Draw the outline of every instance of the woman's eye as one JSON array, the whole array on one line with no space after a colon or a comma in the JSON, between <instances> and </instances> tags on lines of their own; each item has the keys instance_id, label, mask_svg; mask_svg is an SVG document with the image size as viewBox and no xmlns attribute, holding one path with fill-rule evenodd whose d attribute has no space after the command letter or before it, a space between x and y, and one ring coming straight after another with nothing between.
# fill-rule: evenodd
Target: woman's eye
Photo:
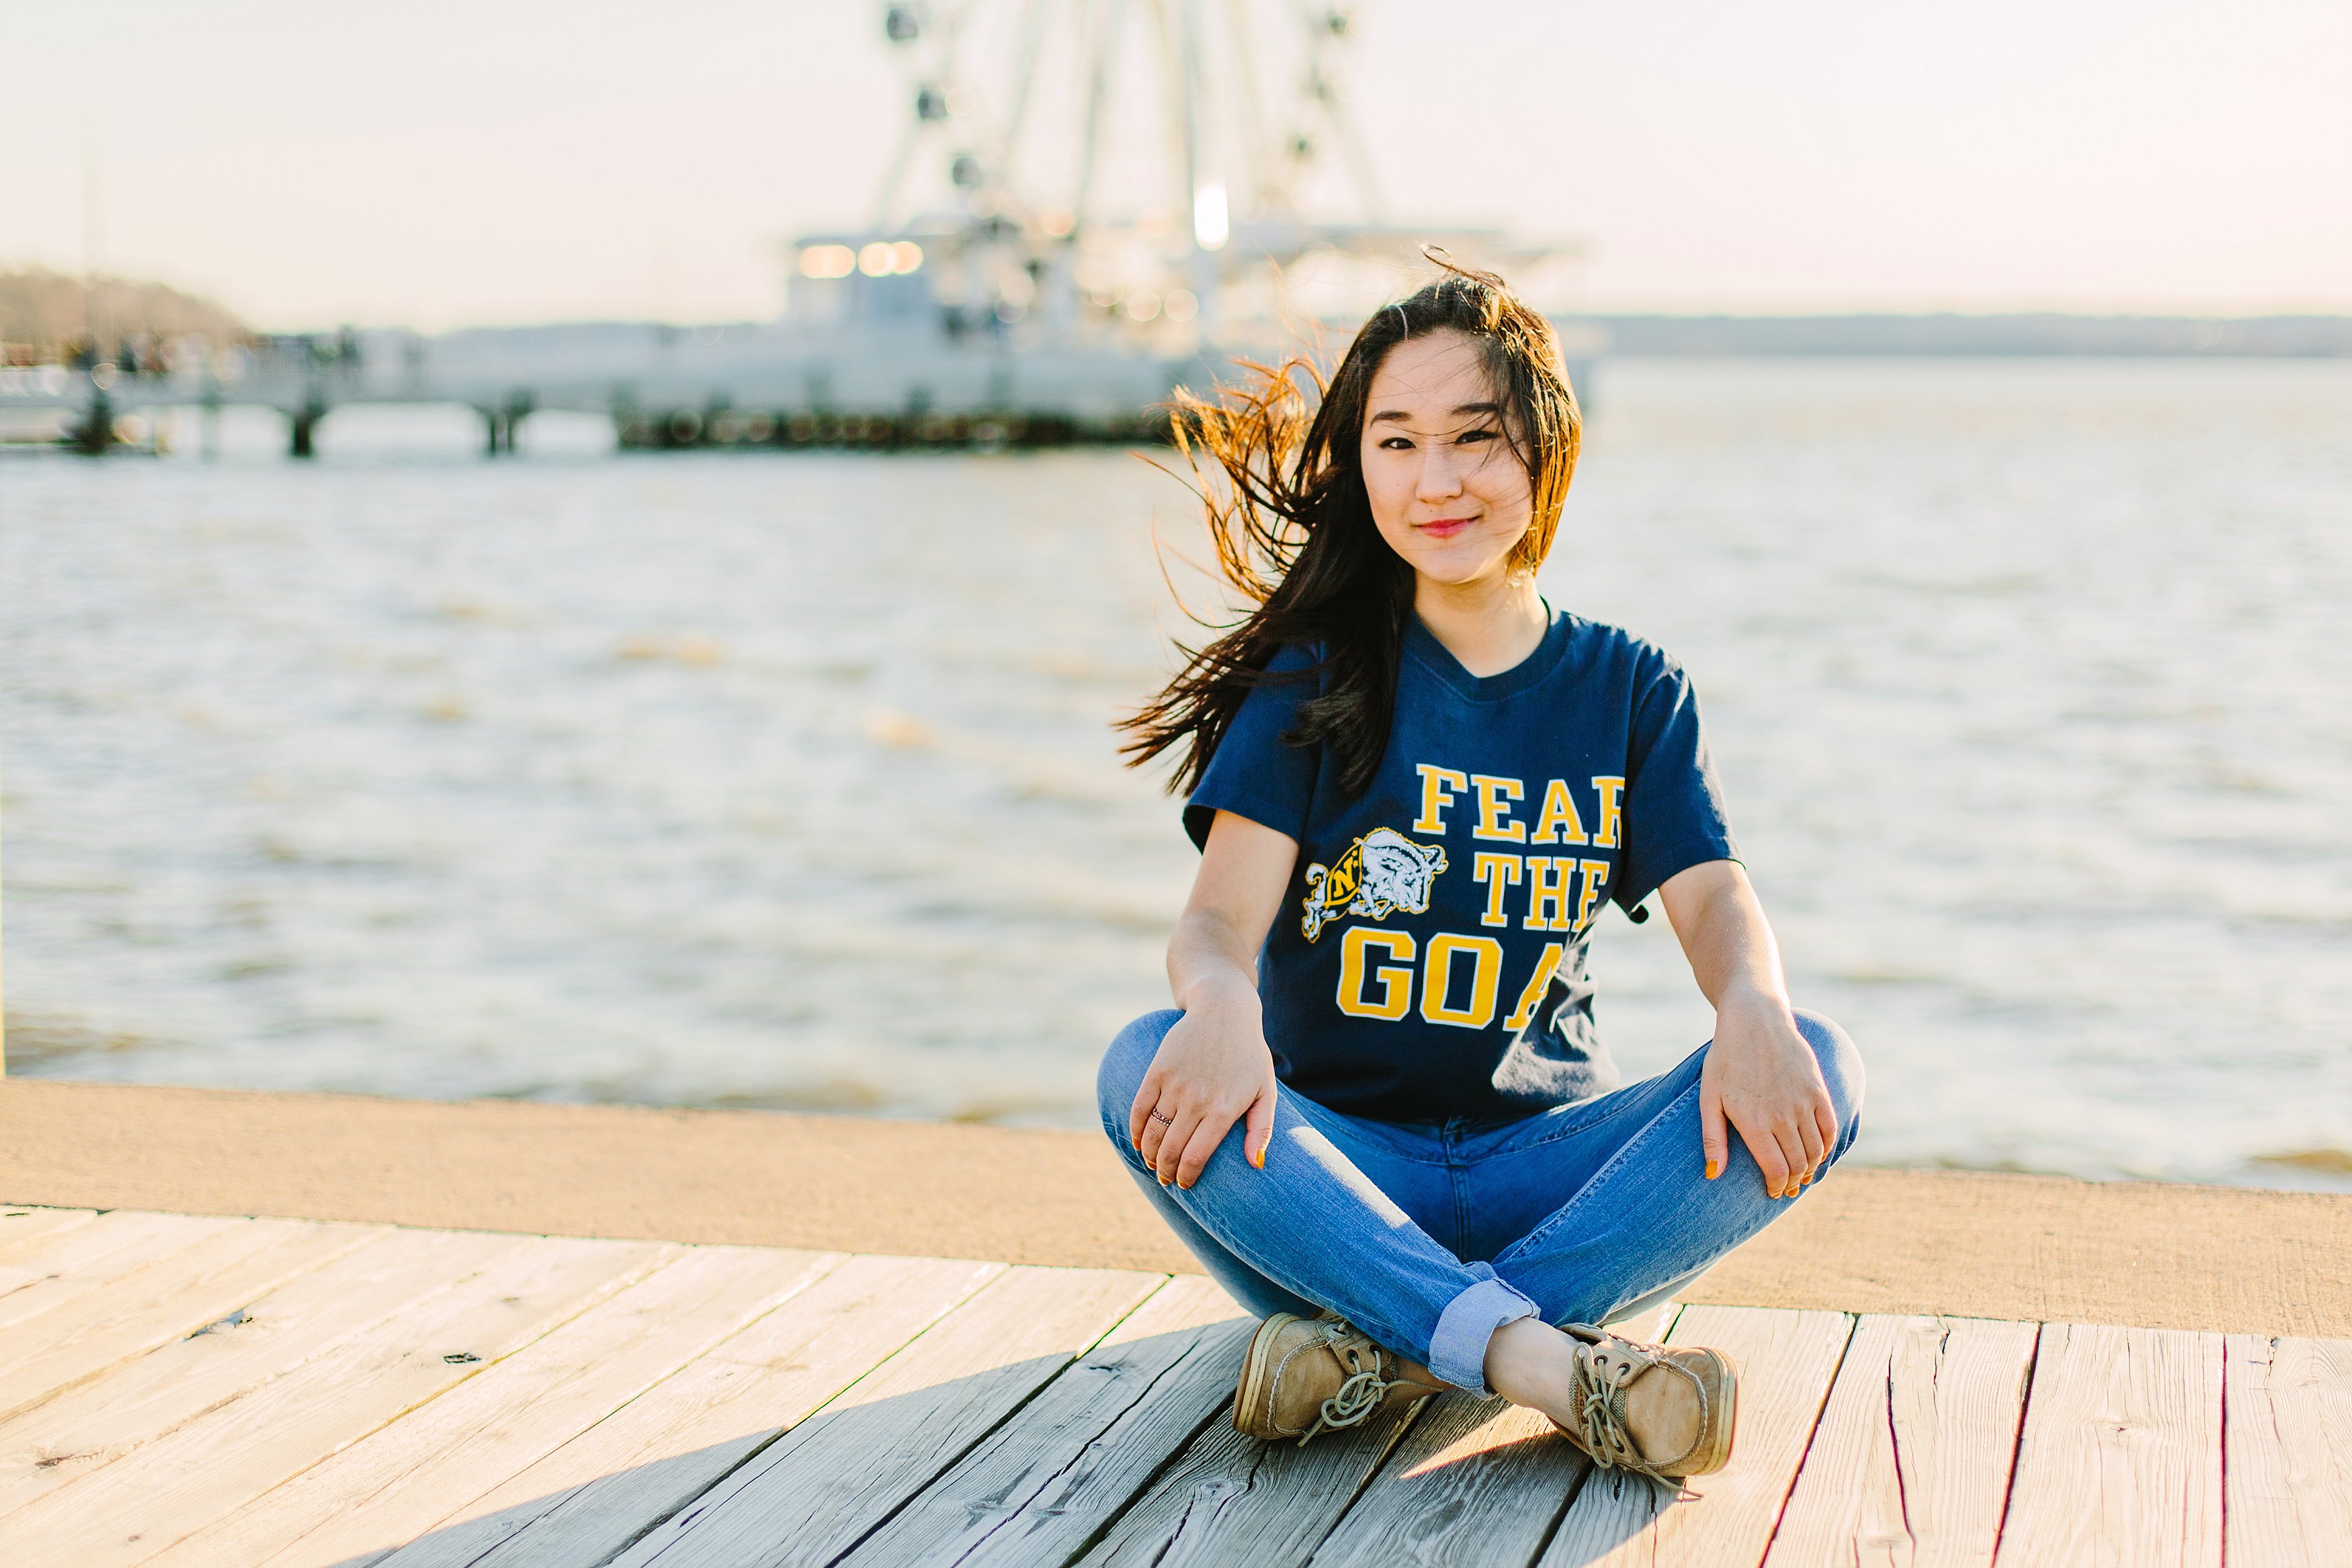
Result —
<instances>
[{"instance_id":1,"label":"woman's eye","mask_svg":"<svg viewBox=\"0 0 2352 1568\"><path fill-rule=\"evenodd\" d=\"M1381 440L1379 444L1381 450L1403 451L1412 450L1412 444L1409 439L1400 436L1391 436Z\"/></svg>"},{"instance_id":2,"label":"woman's eye","mask_svg":"<svg viewBox=\"0 0 2352 1568\"><path fill-rule=\"evenodd\" d=\"M1463 432L1457 438L1459 444L1469 444L1489 441L1497 434L1492 430L1481 429Z\"/></svg>"}]
</instances>

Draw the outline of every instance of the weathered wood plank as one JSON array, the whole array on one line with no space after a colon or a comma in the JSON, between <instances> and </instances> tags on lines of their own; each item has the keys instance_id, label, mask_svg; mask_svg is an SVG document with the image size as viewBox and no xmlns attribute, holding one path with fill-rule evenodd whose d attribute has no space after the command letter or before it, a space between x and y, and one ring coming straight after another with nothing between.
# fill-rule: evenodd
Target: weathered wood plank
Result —
<instances>
[{"instance_id":1,"label":"weathered wood plank","mask_svg":"<svg viewBox=\"0 0 2352 1568\"><path fill-rule=\"evenodd\" d=\"M2226 1343L2225 1560L2234 1568L2352 1568L2352 1341L2231 1335Z\"/></svg>"},{"instance_id":2,"label":"weathered wood plank","mask_svg":"<svg viewBox=\"0 0 2352 1568\"><path fill-rule=\"evenodd\" d=\"M1214 1325L1255 1324L1255 1321L1216 1281L1197 1274L1171 1277L1100 1341L1104 1346L1126 1345L1173 1333L1181 1333Z\"/></svg>"},{"instance_id":3,"label":"weathered wood plank","mask_svg":"<svg viewBox=\"0 0 2352 1568\"><path fill-rule=\"evenodd\" d=\"M1591 1464L1540 1412L1456 1393L1440 1396L1404 1436L1385 1465L1314 1554L1316 1568L1385 1568L1386 1564L1458 1565L1462 1568L1521 1568L1536 1556Z\"/></svg>"},{"instance_id":4,"label":"weathered wood plank","mask_svg":"<svg viewBox=\"0 0 2352 1568\"><path fill-rule=\"evenodd\" d=\"M468 1520L442 1527L385 1560L385 1568L561 1568L603 1562L708 1490L775 1437L803 1419L1006 1270L993 1262L859 1256L470 1506Z\"/></svg>"},{"instance_id":5,"label":"weathered wood plank","mask_svg":"<svg viewBox=\"0 0 2352 1568\"><path fill-rule=\"evenodd\" d=\"M394 1230L256 1299L240 1321L183 1337L0 1425L0 1519L279 1375L413 1302L477 1271L494 1258L526 1246L529 1239L478 1233Z\"/></svg>"},{"instance_id":6,"label":"weathered wood plank","mask_svg":"<svg viewBox=\"0 0 2352 1568\"><path fill-rule=\"evenodd\" d=\"M58 1236L87 1224L99 1218L96 1210L29 1207L18 1206L0 1207L0 1262L14 1262Z\"/></svg>"},{"instance_id":7,"label":"weathered wood plank","mask_svg":"<svg viewBox=\"0 0 2352 1568\"><path fill-rule=\"evenodd\" d=\"M220 1233L251 1224L247 1219L190 1217L120 1210L108 1213L18 1257L0 1260L0 1331L68 1301L102 1287L143 1266Z\"/></svg>"},{"instance_id":8,"label":"weathered wood plank","mask_svg":"<svg viewBox=\"0 0 2352 1568\"><path fill-rule=\"evenodd\" d=\"M663 1568L828 1564L856 1544L1159 1288L1167 1276L1123 1271L1022 1267L1009 1270L816 1415L795 1427L615 1561L627 1568L659 1559Z\"/></svg>"},{"instance_id":9,"label":"weathered wood plank","mask_svg":"<svg viewBox=\"0 0 2352 1568\"><path fill-rule=\"evenodd\" d=\"M1230 1406L1243 1345L1255 1323L1213 1281L1189 1275L1172 1280L1002 1427L916 1498L845 1560L855 1568L880 1568L887 1564L1034 1564L1066 1561L1087 1542L1205 1422Z\"/></svg>"},{"instance_id":10,"label":"weathered wood plank","mask_svg":"<svg viewBox=\"0 0 2352 1568\"><path fill-rule=\"evenodd\" d=\"M1856 1563L1902 1564L1909 1568L1984 1568L1993 1560L2039 1325L2002 1321L1872 1315L1860 1320L1771 1547L1767 1568L1849 1568Z\"/></svg>"},{"instance_id":11,"label":"weathered wood plank","mask_svg":"<svg viewBox=\"0 0 2352 1568\"><path fill-rule=\"evenodd\" d=\"M2014 1484L1995 1563L2006 1568L2066 1568L2077 1564L2147 1564L2163 1568L2217 1568L2221 1561L2222 1337L2185 1332L2054 1323L2042 1327Z\"/></svg>"},{"instance_id":12,"label":"weathered wood plank","mask_svg":"<svg viewBox=\"0 0 2352 1568\"><path fill-rule=\"evenodd\" d=\"M1357 1430L1321 1437L1307 1446L1265 1443L1236 1432L1228 1417L1213 1419L1176 1461L1082 1560L1090 1568L1293 1568L1307 1562L1415 1418L1433 1402L1426 1400L1373 1418Z\"/></svg>"},{"instance_id":13,"label":"weathered wood plank","mask_svg":"<svg viewBox=\"0 0 2352 1568\"><path fill-rule=\"evenodd\" d=\"M713 1345L845 1261L845 1254L711 1246L694 1249L459 1385L362 1438L163 1554L156 1563L230 1563L316 1568L378 1556L421 1536Z\"/></svg>"},{"instance_id":14,"label":"weathered wood plank","mask_svg":"<svg viewBox=\"0 0 2352 1568\"><path fill-rule=\"evenodd\" d=\"M0 1332L0 1421L17 1415L121 1364L228 1316L282 1282L315 1269L385 1233L383 1228L264 1219L248 1221L178 1249L114 1281L101 1293L67 1301Z\"/></svg>"},{"instance_id":15,"label":"weathered wood plank","mask_svg":"<svg viewBox=\"0 0 2352 1568\"><path fill-rule=\"evenodd\" d=\"M1669 1521L1700 1503L1676 1503L1675 1490L1622 1472L1593 1469L1587 1476L1538 1562L1538 1568L1582 1568L1588 1564L1616 1568L1649 1568L1666 1560L1658 1554ZM1722 1568L1748 1568L1740 1559L1727 1558Z\"/></svg>"},{"instance_id":16,"label":"weathered wood plank","mask_svg":"<svg viewBox=\"0 0 2352 1568\"><path fill-rule=\"evenodd\" d=\"M17 1568L110 1568L143 1562L357 1439L532 1341L683 1250L665 1244L541 1239L493 1262L480 1273L194 1421L21 1510L7 1521Z\"/></svg>"},{"instance_id":17,"label":"weathered wood plank","mask_svg":"<svg viewBox=\"0 0 2352 1568\"><path fill-rule=\"evenodd\" d=\"M1684 1564L1705 1568L1760 1563L1774 1531L1849 1339L1853 1320L1843 1313L1692 1305L1678 1316L1667 1343L1711 1346L1729 1355L1738 1374L1738 1407L1734 1452L1726 1469L1691 1483L1696 1500L1672 1503L1673 1492L1640 1479L1597 1470L1579 1491L1540 1561L1544 1568L1580 1568L1584 1565Z\"/></svg>"}]
</instances>

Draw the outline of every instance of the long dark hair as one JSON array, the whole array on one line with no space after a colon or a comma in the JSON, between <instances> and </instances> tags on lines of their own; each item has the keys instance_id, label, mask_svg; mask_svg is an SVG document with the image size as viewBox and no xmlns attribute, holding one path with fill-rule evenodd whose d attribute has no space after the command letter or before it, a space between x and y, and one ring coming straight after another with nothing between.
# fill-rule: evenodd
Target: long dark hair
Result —
<instances>
[{"instance_id":1,"label":"long dark hair","mask_svg":"<svg viewBox=\"0 0 2352 1568\"><path fill-rule=\"evenodd\" d=\"M1328 382L1308 361L1246 367L1254 380L1203 399L1180 388L1172 399L1176 448L1195 475L1221 575L1254 609L1201 649L1179 647L1188 662L1161 692L1119 725L1129 766L1140 766L1174 748L1181 759L1169 788L1185 793L1196 786L1240 707L1284 645L1320 644L1322 662L1294 678L1325 677L1323 691L1302 704L1286 744L1331 747L1343 792L1357 796L1368 787L1388 746L1404 631L1414 596L1413 570L1379 535L1362 480L1360 443L1372 379L1395 345L1444 329L1476 340L1503 410L1504 435L1531 480L1534 517L1513 562L1531 573L1549 553L1580 445L1580 417L1550 325L1493 274L1461 268L1436 257L1442 276L1368 319Z\"/></svg>"}]
</instances>

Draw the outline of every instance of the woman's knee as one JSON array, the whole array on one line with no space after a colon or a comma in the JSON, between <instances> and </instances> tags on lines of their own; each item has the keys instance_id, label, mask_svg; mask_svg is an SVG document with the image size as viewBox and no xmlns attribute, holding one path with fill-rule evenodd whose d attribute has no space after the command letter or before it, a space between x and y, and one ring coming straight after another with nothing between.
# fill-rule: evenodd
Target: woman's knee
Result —
<instances>
[{"instance_id":1,"label":"woman's knee","mask_svg":"<svg viewBox=\"0 0 2352 1568\"><path fill-rule=\"evenodd\" d=\"M1097 1104L1105 1130L1118 1145L1126 1142L1131 1108L1162 1040L1182 1014L1172 1009L1149 1013L1130 1023L1113 1040L1100 1063L1097 1075Z\"/></svg>"},{"instance_id":2,"label":"woman's knee","mask_svg":"<svg viewBox=\"0 0 2352 1568\"><path fill-rule=\"evenodd\" d=\"M1793 1012L1800 1032L1812 1049L1835 1108L1843 1139L1851 1139L1857 1124L1866 1092L1866 1075L1859 1053L1846 1031L1833 1020L1820 1013L1800 1008Z\"/></svg>"}]
</instances>

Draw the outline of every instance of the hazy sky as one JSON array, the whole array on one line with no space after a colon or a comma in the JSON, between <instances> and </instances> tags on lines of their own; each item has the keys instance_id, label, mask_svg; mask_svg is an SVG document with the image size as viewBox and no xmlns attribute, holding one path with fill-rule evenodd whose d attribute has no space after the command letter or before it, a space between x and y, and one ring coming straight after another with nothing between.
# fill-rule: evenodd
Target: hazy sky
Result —
<instances>
[{"instance_id":1,"label":"hazy sky","mask_svg":"<svg viewBox=\"0 0 2352 1568\"><path fill-rule=\"evenodd\" d=\"M1973 0L1969 5L1895 0L1598 4L1553 0L1362 0L1346 75L1391 218L1486 222L1589 238L1588 302L1601 308L2352 309L2352 0ZM868 0L631 4L420 0L369 6L310 0L0 0L0 260L81 267L87 166L96 150L103 267L215 294L260 325L457 324L660 314L682 320L766 317L778 308L782 237L864 217L907 111L908 92Z\"/></svg>"}]
</instances>

